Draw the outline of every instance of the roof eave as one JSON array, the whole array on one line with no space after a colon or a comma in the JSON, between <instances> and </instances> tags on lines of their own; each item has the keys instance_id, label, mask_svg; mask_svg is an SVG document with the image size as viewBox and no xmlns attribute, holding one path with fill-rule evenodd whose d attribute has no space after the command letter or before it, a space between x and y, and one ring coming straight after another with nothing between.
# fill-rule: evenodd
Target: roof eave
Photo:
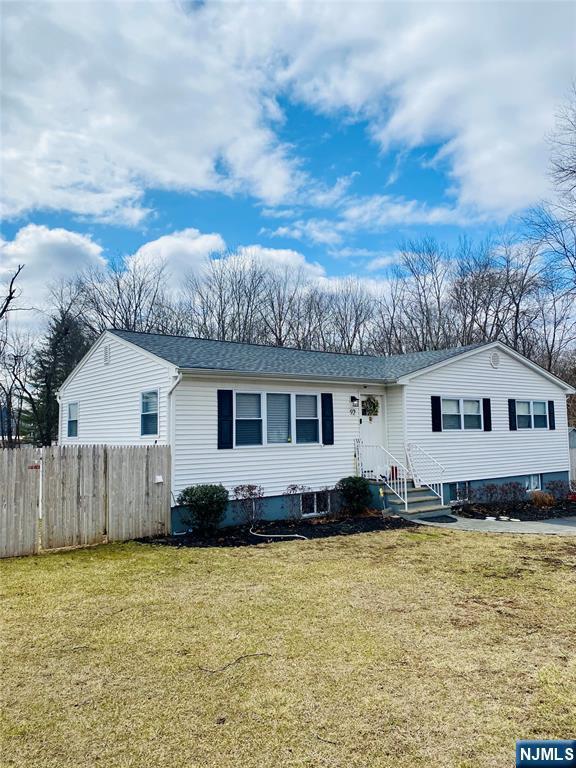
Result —
<instances>
[{"instance_id":1,"label":"roof eave","mask_svg":"<svg viewBox=\"0 0 576 768\"><path fill-rule=\"evenodd\" d=\"M396 383L396 379L382 379L362 377L347 377L316 374L291 373L279 372L245 371L232 369L180 367L177 372L188 375L211 377L240 378L247 378L249 379L260 378L286 380L287 379L292 380L343 383L349 383L373 386L384 386Z\"/></svg>"}]
</instances>

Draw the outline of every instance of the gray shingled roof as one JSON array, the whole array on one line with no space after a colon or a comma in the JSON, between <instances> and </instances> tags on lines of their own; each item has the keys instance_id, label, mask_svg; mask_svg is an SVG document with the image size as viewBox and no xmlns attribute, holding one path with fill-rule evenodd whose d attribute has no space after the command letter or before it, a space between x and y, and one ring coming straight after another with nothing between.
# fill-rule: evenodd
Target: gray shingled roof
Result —
<instances>
[{"instance_id":1,"label":"gray shingled roof","mask_svg":"<svg viewBox=\"0 0 576 768\"><path fill-rule=\"evenodd\" d=\"M453 357L483 345L479 344L448 349L385 357L310 351L261 345L217 341L188 337L141 333L118 330L111 330L115 335L150 352L182 369L202 369L220 371L235 371L243 373L300 375L337 379L354 379L389 382L394 382L400 377Z\"/></svg>"}]
</instances>

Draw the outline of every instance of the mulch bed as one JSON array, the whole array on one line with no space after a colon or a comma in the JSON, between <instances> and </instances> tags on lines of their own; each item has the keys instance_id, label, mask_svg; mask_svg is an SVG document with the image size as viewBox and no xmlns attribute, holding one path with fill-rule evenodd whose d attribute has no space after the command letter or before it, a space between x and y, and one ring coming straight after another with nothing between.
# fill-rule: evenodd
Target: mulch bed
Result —
<instances>
[{"instance_id":1,"label":"mulch bed","mask_svg":"<svg viewBox=\"0 0 576 768\"><path fill-rule=\"evenodd\" d=\"M322 517L295 521L263 521L253 529L263 536L256 536L251 533L249 526L231 526L220 529L216 537L202 538L193 534L178 535L139 540L145 543L178 547L239 547L286 541L299 541L288 537L296 534L311 539L316 539L334 536L343 536L383 530L392 530L413 527L414 523L395 516L383 517L381 511L371 510L361 516L335 519ZM274 538L279 535L286 535L286 538Z\"/></svg>"},{"instance_id":2,"label":"mulch bed","mask_svg":"<svg viewBox=\"0 0 576 768\"><path fill-rule=\"evenodd\" d=\"M557 502L553 507L537 507L527 502L505 509L486 504L463 505L462 507L453 506L453 512L462 517L482 520L489 516L498 518L502 515L524 521L534 521L557 518L576 516L576 502L566 500Z\"/></svg>"}]
</instances>

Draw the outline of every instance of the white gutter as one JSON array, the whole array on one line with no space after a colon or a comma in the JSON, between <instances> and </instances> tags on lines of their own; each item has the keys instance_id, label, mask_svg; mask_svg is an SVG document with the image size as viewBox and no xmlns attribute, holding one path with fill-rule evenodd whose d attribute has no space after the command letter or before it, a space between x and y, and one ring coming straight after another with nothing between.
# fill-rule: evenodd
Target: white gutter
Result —
<instances>
[{"instance_id":1,"label":"white gutter","mask_svg":"<svg viewBox=\"0 0 576 768\"><path fill-rule=\"evenodd\" d=\"M172 443L175 430L175 414L174 401L172 396L174 391L181 381L182 379L182 373L178 371L173 384L169 389L167 393L168 412L167 429L167 444L171 447L170 456L170 490L171 494L174 487L174 475L172 449Z\"/></svg>"}]
</instances>

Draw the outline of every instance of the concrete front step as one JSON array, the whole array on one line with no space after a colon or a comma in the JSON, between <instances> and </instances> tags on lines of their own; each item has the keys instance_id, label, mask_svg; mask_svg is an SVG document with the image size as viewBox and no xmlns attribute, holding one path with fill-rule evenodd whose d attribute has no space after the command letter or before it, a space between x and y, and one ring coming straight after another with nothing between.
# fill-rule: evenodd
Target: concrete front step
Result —
<instances>
[{"instance_id":1,"label":"concrete front step","mask_svg":"<svg viewBox=\"0 0 576 768\"><path fill-rule=\"evenodd\" d=\"M417 517L422 518L444 514L452 514L451 507L439 503L439 504L433 506L419 507L409 507L407 512L402 512L402 514L409 518L412 517ZM401 513L399 509L397 513Z\"/></svg>"},{"instance_id":2,"label":"concrete front step","mask_svg":"<svg viewBox=\"0 0 576 768\"><path fill-rule=\"evenodd\" d=\"M409 506L414 504L433 503L438 503L439 501L438 496L431 493L429 494L420 494L408 495L408 502ZM386 496L388 503L392 505L403 505L402 500L397 496L392 494Z\"/></svg>"}]
</instances>

